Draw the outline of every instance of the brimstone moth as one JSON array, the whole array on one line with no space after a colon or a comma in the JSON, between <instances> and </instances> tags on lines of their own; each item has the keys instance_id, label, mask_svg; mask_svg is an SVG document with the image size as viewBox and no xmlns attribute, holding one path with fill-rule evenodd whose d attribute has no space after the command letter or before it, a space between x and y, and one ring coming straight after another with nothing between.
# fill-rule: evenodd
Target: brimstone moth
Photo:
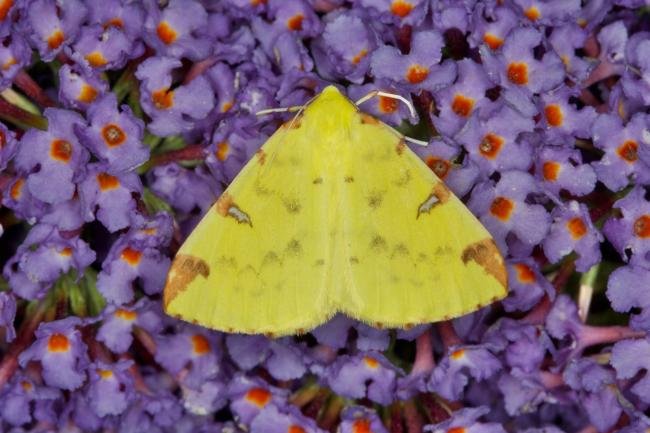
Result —
<instances>
[{"instance_id":1,"label":"brimstone moth","mask_svg":"<svg viewBox=\"0 0 650 433\"><path fill-rule=\"evenodd\" d=\"M461 316L507 295L507 274L501 254L486 229L418 156L406 146L403 135L363 112L331 85L307 105L303 112L277 130L250 160L184 242L171 265L163 295L166 313L209 328L231 332L282 335L306 332L340 312L378 327L403 327Z\"/></svg>"}]
</instances>

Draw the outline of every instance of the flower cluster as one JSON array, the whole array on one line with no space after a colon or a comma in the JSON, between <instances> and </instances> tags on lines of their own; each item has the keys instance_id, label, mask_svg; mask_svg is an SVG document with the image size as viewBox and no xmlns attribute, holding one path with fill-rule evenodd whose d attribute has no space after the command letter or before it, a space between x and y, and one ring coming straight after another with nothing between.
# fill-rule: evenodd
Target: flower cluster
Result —
<instances>
[{"instance_id":1,"label":"flower cluster","mask_svg":"<svg viewBox=\"0 0 650 433\"><path fill-rule=\"evenodd\" d=\"M0 0L0 419L0 431L196 431L304 433L473 432L637 432L650 430L650 148L650 10L644 0L220 0L131 1L127 0ZM255 116L262 109L302 105L332 82L355 100L377 89L403 96L417 108L418 120L411 117L407 107L381 95L364 104L363 109L404 132L430 142L413 150L459 196L492 234L508 265L509 293L505 300L458 319L406 329L377 329L340 314L305 335L279 338L221 333L172 319L162 312L161 291L175 250L247 161L288 115Z\"/></svg>"}]
</instances>

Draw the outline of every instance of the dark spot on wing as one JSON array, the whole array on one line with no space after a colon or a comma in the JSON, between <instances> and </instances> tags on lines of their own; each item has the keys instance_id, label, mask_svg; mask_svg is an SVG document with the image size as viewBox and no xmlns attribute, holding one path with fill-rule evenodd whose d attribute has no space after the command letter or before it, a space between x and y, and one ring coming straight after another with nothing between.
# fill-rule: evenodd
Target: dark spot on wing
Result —
<instances>
[{"instance_id":1,"label":"dark spot on wing","mask_svg":"<svg viewBox=\"0 0 650 433\"><path fill-rule=\"evenodd\" d=\"M266 265L275 264L280 264L280 258L277 253L273 251L268 251L265 255L263 259L262 266Z\"/></svg>"},{"instance_id":2,"label":"dark spot on wing","mask_svg":"<svg viewBox=\"0 0 650 433\"><path fill-rule=\"evenodd\" d=\"M302 252L302 247L300 243L297 239L291 239L287 245L286 249L287 253L291 254L292 255L300 255Z\"/></svg>"},{"instance_id":3,"label":"dark spot on wing","mask_svg":"<svg viewBox=\"0 0 650 433\"><path fill-rule=\"evenodd\" d=\"M395 148L397 153L397 154L401 156L403 153L406 147L405 141L402 137L402 140L401 138Z\"/></svg>"},{"instance_id":4,"label":"dark spot on wing","mask_svg":"<svg viewBox=\"0 0 650 433\"><path fill-rule=\"evenodd\" d=\"M283 201L284 206L288 213L293 214L297 214L299 213L301 209L301 205L299 201L297 199L293 198L285 198Z\"/></svg>"},{"instance_id":5,"label":"dark spot on wing","mask_svg":"<svg viewBox=\"0 0 650 433\"><path fill-rule=\"evenodd\" d=\"M376 125L380 124L380 121L374 117L365 113L360 113L360 117L362 125L363 124L369 124Z\"/></svg>"},{"instance_id":6,"label":"dark spot on wing","mask_svg":"<svg viewBox=\"0 0 650 433\"><path fill-rule=\"evenodd\" d=\"M387 246L387 244L386 240L382 237L378 235L375 235L371 240L370 244L370 248L375 251L381 251L386 250Z\"/></svg>"},{"instance_id":7,"label":"dark spot on wing","mask_svg":"<svg viewBox=\"0 0 650 433\"><path fill-rule=\"evenodd\" d=\"M357 264L359 263L359 259L357 257L353 256L349 258L349 263L352 264Z\"/></svg>"},{"instance_id":8,"label":"dark spot on wing","mask_svg":"<svg viewBox=\"0 0 650 433\"><path fill-rule=\"evenodd\" d=\"M321 177L317 177L319 178L314 179L312 183L315 185L318 185L323 183L323 179Z\"/></svg>"},{"instance_id":9,"label":"dark spot on wing","mask_svg":"<svg viewBox=\"0 0 650 433\"><path fill-rule=\"evenodd\" d=\"M323 259L318 259L315 261L315 265L318 266L323 266L325 262L325 260Z\"/></svg>"},{"instance_id":10,"label":"dark spot on wing","mask_svg":"<svg viewBox=\"0 0 650 433\"><path fill-rule=\"evenodd\" d=\"M380 207L382 203L383 199L383 193L379 191L373 191L366 197L369 208L376 209Z\"/></svg>"},{"instance_id":11,"label":"dark spot on wing","mask_svg":"<svg viewBox=\"0 0 650 433\"><path fill-rule=\"evenodd\" d=\"M399 256L407 256L409 255L409 251L405 244L401 243L398 244L394 246L391 256L391 258L393 258Z\"/></svg>"},{"instance_id":12,"label":"dark spot on wing","mask_svg":"<svg viewBox=\"0 0 650 433\"><path fill-rule=\"evenodd\" d=\"M346 183L350 183L354 182L354 177L350 176L346 176L344 179L345 184Z\"/></svg>"}]
</instances>

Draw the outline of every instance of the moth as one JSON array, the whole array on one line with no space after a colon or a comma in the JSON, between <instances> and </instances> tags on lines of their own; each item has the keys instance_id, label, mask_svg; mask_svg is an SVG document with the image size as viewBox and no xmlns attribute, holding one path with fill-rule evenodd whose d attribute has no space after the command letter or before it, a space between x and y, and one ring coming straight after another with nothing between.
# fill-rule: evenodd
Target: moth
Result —
<instances>
[{"instance_id":1,"label":"moth","mask_svg":"<svg viewBox=\"0 0 650 433\"><path fill-rule=\"evenodd\" d=\"M487 230L417 155L407 147L403 135L361 110L333 86L328 86L293 119L279 128L250 160L184 242L171 265L164 290L163 303L167 314L210 328L230 332L279 336L307 332L339 312L378 327L403 327L455 318L506 296L508 283L503 258Z\"/></svg>"}]
</instances>

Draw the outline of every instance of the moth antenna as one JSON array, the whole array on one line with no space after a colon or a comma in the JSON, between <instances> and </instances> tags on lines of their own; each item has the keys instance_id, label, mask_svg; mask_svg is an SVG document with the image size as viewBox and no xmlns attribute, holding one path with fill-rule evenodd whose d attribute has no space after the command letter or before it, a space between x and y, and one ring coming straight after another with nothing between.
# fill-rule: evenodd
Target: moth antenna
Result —
<instances>
[{"instance_id":1,"label":"moth antenna","mask_svg":"<svg viewBox=\"0 0 650 433\"><path fill-rule=\"evenodd\" d=\"M301 105L303 106L295 106L279 108L272 108L261 110L255 113L257 116L261 116L273 113L296 112L304 109L307 106Z\"/></svg>"},{"instance_id":2,"label":"moth antenna","mask_svg":"<svg viewBox=\"0 0 650 433\"><path fill-rule=\"evenodd\" d=\"M402 96L397 94L389 93L378 90L374 90L361 98L354 103L358 106L361 104L371 99L376 96L381 96L401 101L403 103L408 107L410 114L412 118L416 118L416 113L414 107L411 102ZM428 142L420 140L406 136L403 136L405 140L417 145L422 146L428 146ZM399 135L403 135L400 132L389 126L393 131Z\"/></svg>"},{"instance_id":3,"label":"moth antenna","mask_svg":"<svg viewBox=\"0 0 650 433\"><path fill-rule=\"evenodd\" d=\"M361 104L371 99L376 96L381 96L401 101L403 103L408 107L410 114L412 118L416 118L417 116L415 109L412 103L408 100L402 96L397 94L389 93L378 90L374 90L361 98L354 103L358 106Z\"/></svg>"}]
</instances>

